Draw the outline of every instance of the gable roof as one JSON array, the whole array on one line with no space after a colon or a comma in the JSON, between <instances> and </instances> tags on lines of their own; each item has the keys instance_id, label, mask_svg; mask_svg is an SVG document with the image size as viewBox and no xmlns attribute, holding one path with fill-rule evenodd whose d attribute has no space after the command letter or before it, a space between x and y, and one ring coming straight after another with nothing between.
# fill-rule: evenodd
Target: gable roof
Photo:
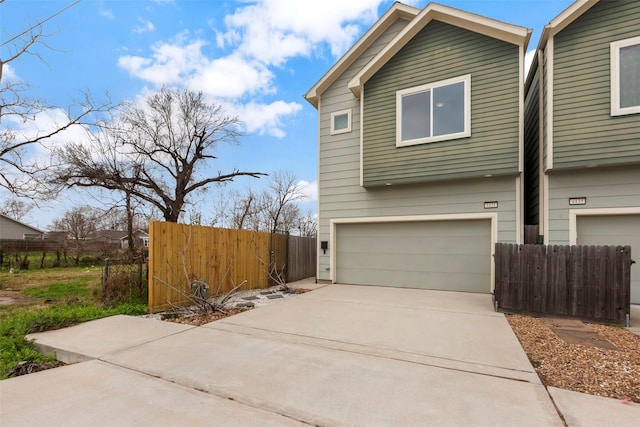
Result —
<instances>
[{"instance_id":1,"label":"gable roof","mask_svg":"<svg viewBox=\"0 0 640 427\"><path fill-rule=\"evenodd\" d=\"M411 21L421 10L396 1L376 22L316 83L305 93L304 98L316 108L318 108L320 95L332 84L367 49L392 25L400 19Z\"/></svg>"},{"instance_id":2,"label":"gable roof","mask_svg":"<svg viewBox=\"0 0 640 427\"><path fill-rule=\"evenodd\" d=\"M544 27L538 43L536 51L540 51L543 50L548 40L553 37L581 16L601 0L577 0L554 18ZM538 67L538 54L535 54L525 83L525 92L527 94L532 83L532 79Z\"/></svg>"},{"instance_id":3,"label":"gable roof","mask_svg":"<svg viewBox=\"0 0 640 427\"><path fill-rule=\"evenodd\" d=\"M547 24L543 29L538 45L538 49L544 46L549 38L554 36L568 26L592 7L600 1L598 0L577 0Z\"/></svg>"},{"instance_id":4,"label":"gable roof","mask_svg":"<svg viewBox=\"0 0 640 427\"><path fill-rule=\"evenodd\" d=\"M501 40L526 48L530 38L532 30L523 27L505 23L497 20L446 6L435 3L429 3L416 17L349 82L348 87L356 97L360 97L362 85L372 77L378 71L403 47L427 25L432 21L436 20Z\"/></svg>"}]
</instances>

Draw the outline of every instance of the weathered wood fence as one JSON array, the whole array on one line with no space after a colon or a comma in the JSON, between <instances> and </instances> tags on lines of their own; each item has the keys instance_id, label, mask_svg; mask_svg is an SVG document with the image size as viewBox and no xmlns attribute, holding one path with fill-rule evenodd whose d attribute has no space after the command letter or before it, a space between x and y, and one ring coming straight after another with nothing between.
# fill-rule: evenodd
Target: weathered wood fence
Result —
<instances>
[{"instance_id":1,"label":"weathered wood fence","mask_svg":"<svg viewBox=\"0 0 640 427\"><path fill-rule=\"evenodd\" d=\"M495 249L495 300L499 309L514 312L570 316L597 321L624 325L630 312L630 286L631 248L627 246L552 246L497 243Z\"/></svg>"},{"instance_id":2,"label":"weathered wood fence","mask_svg":"<svg viewBox=\"0 0 640 427\"><path fill-rule=\"evenodd\" d=\"M289 236L287 242L287 263L286 276L287 282L290 282L307 278L312 277L316 275L317 245L317 239L313 238L297 236Z\"/></svg>"},{"instance_id":3,"label":"weathered wood fence","mask_svg":"<svg viewBox=\"0 0 640 427\"><path fill-rule=\"evenodd\" d=\"M288 280L295 280L286 275L287 270L296 270L297 266L292 265L288 259L300 259L287 244L288 235L241 230L217 228L162 222L151 222L149 229L149 308L151 312L163 311L174 305L182 305L187 303L184 293L191 294L191 284L195 282L205 282L209 288L209 295L224 294L246 280L242 289L257 289L266 288L273 284L269 274L274 269L280 272L284 271ZM308 277L315 275L315 259L313 259L314 269Z\"/></svg>"}]
</instances>

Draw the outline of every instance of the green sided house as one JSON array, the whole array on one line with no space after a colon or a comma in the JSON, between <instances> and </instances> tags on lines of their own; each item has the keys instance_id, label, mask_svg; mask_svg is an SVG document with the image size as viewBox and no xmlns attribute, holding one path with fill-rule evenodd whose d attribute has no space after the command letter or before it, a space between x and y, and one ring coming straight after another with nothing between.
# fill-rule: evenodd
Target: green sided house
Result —
<instances>
[{"instance_id":1,"label":"green sided house","mask_svg":"<svg viewBox=\"0 0 640 427\"><path fill-rule=\"evenodd\" d=\"M603 1L593 0L578 0L545 27L526 84L526 109L525 126L527 161L527 223L538 224L545 244L614 245L630 245L636 264L631 267L631 303L640 304L640 0Z\"/></svg>"},{"instance_id":2,"label":"green sided house","mask_svg":"<svg viewBox=\"0 0 640 427\"><path fill-rule=\"evenodd\" d=\"M524 219L523 185L524 141L524 56L531 32L525 28L433 3L420 10L396 2L304 96L319 112L319 239L318 279L335 283L373 285L490 293L493 288L493 247L496 242L521 242Z\"/></svg>"}]
</instances>

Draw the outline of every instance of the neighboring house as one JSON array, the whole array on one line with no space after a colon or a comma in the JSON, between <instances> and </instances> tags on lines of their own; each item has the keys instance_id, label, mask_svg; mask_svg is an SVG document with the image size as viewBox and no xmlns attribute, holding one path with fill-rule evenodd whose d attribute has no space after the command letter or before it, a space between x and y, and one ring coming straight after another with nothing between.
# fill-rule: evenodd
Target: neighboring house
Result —
<instances>
[{"instance_id":1,"label":"neighboring house","mask_svg":"<svg viewBox=\"0 0 640 427\"><path fill-rule=\"evenodd\" d=\"M544 29L526 84L526 110L525 127L528 167L527 192L530 197L527 204L527 222L538 225L545 244L632 245L632 257L637 263L631 267L631 303L640 303L640 0L603 1L579 0L551 21Z\"/></svg>"},{"instance_id":2,"label":"neighboring house","mask_svg":"<svg viewBox=\"0 0 640 427\"><path fill-rule=\"evenodd\" d=\"M149 234L142 230L138 230L134 233L134 237L137 243L135 247L142 249L148 249L149 245ZM120 245L121 249L128 249L128 236L124 235L120 240Z\"/></svg>"},{"instance_id":3,"label":"neighboring house","mask_svg":"<svg viewBox=\"0 0 640 427\"><path fill-rule=\"evenodd\" d=\"M15 240L31 240L42 239L44 235L44 232L34 227L32 227L2 214L0 214L0 241Z\"/></svg>"},{"instance_id":4,"label":"neighboring house","mask_svg":"<svg viewBox=\"0 0 640 427\"><path fill-rule=\"evenodd\" d=\"M455 290L488 293L493 289L493 247L496 242L522 242L523 229L524 57L531 30L433 3L420 10L396 2L304 96L319 112L319 235L318 280L340 283Z\"/></svg>"}]
</instances>

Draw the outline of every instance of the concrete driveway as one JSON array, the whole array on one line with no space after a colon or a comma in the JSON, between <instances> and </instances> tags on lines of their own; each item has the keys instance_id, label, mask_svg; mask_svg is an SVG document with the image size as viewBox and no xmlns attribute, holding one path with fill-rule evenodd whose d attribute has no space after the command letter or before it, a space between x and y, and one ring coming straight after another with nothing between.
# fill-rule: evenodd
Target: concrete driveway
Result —
<instances>
[{"instance_id":1,"label":"concrete driveway","mask_svg":"<svg viewBox=\"0 0 640 427\"><path fill-rule=\"evenodd\" d=\"M414 425L535 426L562 426L562 421L545 387L541 384L503 315L492 311L491 296L485 295L389 288L333 285L197 328L148 319L118 316L33 336L39 344L57 351L59 358L81 363L0 382L0 419L3 425L87 426L120 425L317 425L410 426Z\"/></svg>"}]
</instances>

